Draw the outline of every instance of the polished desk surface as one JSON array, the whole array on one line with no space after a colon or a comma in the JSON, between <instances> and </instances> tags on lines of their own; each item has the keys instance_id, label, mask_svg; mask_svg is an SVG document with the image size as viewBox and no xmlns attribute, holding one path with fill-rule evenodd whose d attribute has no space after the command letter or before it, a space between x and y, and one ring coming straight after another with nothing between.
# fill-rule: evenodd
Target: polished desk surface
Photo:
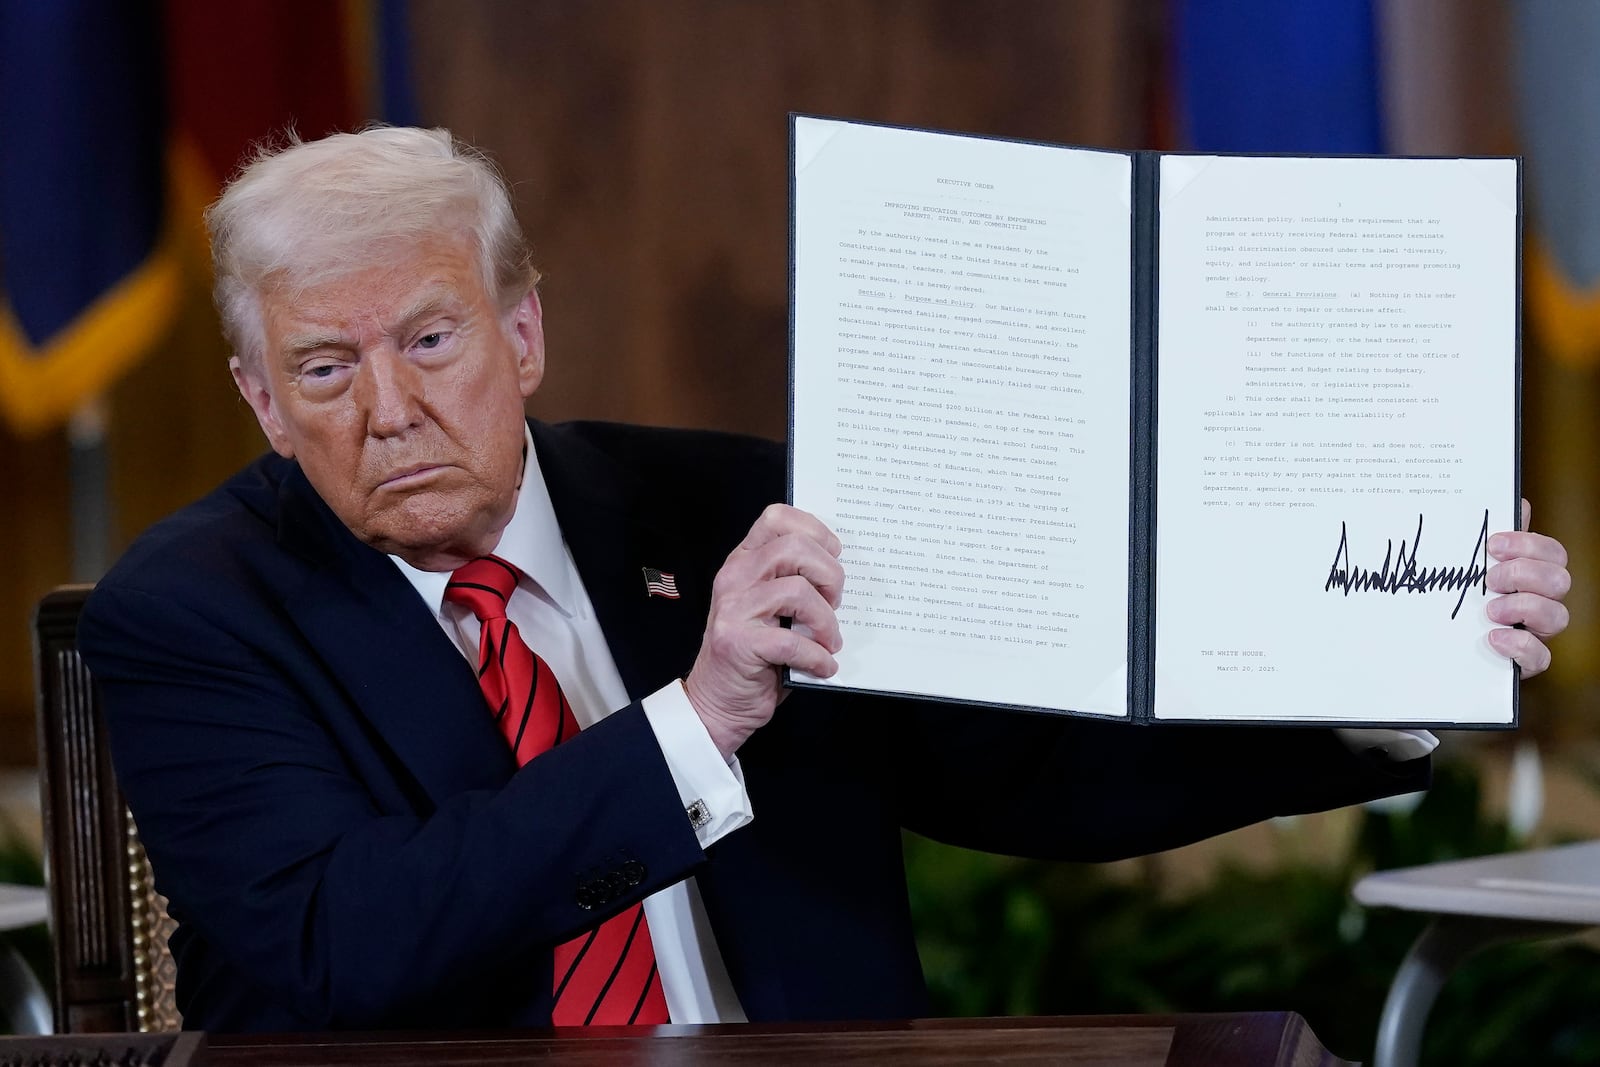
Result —
<instances>
[{"instance_id":1,"label":"polished desk surface","mask_svg":"<svg viewBox=\"0 0 1600 1067\"><path fill-rule=\"evenodd\" d=\"M1364 877L1354 888L1355 898L1363 904L1418 911L1549 922L1600 925L1600 841L1379 872Z\"/></svg>"},{"instance_id":2,"label":"polished desk surface","mask_svg":"<svg viewBox=\"0 0 1600 1067\"><path fill-rule=\"evenodd\" d=\"M1336 1067L1345 1063L1325 1051L1300 1015L1287 1012L1198 1015L925 1020L862 1024L674 1026L464 1034L210 1035L199 1062L216 1067L385 1067L423 1063L451 1067L539 1063L559 1067L633 1067L637 1065L680 1065L698 1067L884 1064L1016 1064L1105 1065L1109 1067L1251 1067Z\"/></svg>"}]
</instances>

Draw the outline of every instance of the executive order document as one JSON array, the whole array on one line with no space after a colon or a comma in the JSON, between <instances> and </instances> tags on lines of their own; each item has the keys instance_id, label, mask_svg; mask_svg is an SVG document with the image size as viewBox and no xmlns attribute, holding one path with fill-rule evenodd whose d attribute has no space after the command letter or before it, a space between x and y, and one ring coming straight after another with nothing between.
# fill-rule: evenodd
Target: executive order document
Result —
<instances>
[{"instance_id":1,"label":"executive order document","mask_svg":"<svg viewBox=\"0 0 1600 1067\"><path fill-rule=\"evenodd\" d=\"M836 678L793 681L1098 716L1166 720L1507 725L1515 721L1515 671L1486 645L1487 533L1516 525L1519 175L1516 160L1250 157L1126 154L798 117L793 122L791 501L827 521L844 543L843 649Z\"/></svg>"}]
</instances>

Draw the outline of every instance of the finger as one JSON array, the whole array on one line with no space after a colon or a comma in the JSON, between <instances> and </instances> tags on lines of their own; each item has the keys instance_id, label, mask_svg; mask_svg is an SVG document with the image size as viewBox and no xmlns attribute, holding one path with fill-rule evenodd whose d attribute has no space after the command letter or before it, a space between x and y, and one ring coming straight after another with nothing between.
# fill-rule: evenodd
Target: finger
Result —
<instances>
[{"instance_id":1,"label":"finger","mask_svg":"<svg viewBox=\"0 0 1600 1067\"><path fill-rule=\"evenodd\" d=\"M840 602L845 576L843 565L835 555L809 537L791 535L782 539L773 546L777 559L769 573L773 579L794 573L810 582L831 606L837 607Z\"/></svg>"},{"instance_id":2,"label":"finger","mask_svg":"<svg viewBox=\"0 0 1600 1067\"><path fill-rule=\"evenodd\" d=\"M825 523L812 514L785 504L774 503L766 508L754 523L739 547L748 550L754 550L774 539L792 534L808 536L832 555L837 556L842 550L842 544Z\"/></svg>"},{"instance_id":3,"label":"finger","mask_svg":"<svg viewBox=\"0 0 1600 1067\"><path fill-rule=\"evenodd\" d=\"M711 621L707 628L704 649L739 677L755 679L775 667L790 667L827 677L837 670L831 653L839 650L841 643L831 609L826 606L814 589L799 582L800 587L791 589L792 597L769 599L767 608L752 608L749 616L732 616ZM801 622L799 626L783 629L776 624L776 612L790 613Z\"/></svg>"},{"instance_id":4,"label":"finger","mask_svg":"<svg viewBox=\"0 0 1600 1067\"><path fill-rule=\"evenodd\" d=\"M816 631L807 623L790 618L790 627L797 635L814 641L819 640Z\"/></svg>"},{"instance_id":5,"label":"finger","mask_svg":"<svg viewBox=\"0 0 1600 1067\"><path fill-rule=\"evenodd\" d=\"M1518 557L1490 567L1485 578L1488 588L1497 593L1532 593L1558 601L1564 599L1571 587L1571 576L1567 569L1554 563L1523 557Z\"/></svg>"},{"instance_id":6,"label":"finger","mask_svg":"<svg viewBox=\"0 0 1600 1067\"><path fill-rule=\"evenodd\" d=\"M1521 520L1520 529L1524 531L1531 530L1531 503L1524 497L1521 501Z\"/></svg>"},{"instance_id":7,"label":"finger","mask_svg":"<svg viewBox=\"0 0 1600 1067\"><path fill-rule=\"evenodd\" d=\"M715 595L724 596L736 593L739 589L790 575L800 575L817 587L831 604L837 605L843 592L844 570L837 557L807 534L793 533L770 540L753 550L737 548L714 580L713 589Z\"/></svg>"},{"instance_id":8,"label":"finger","mask_svg":"<svg viewBox=\"0 0 1600 1067\"><path fill-rule=\"evenodd\" d=\"M1549 667L1551 660L1550 652L1539 639L1528 630L1502 629L1490 630L1488 637L1490 643L1496 652L1516 662L1521 669L1524 678L1539 674Z\"/></svg>"},{"instance_id":9,"label":"finger","mask_svg":"<svg viewBox=\"0 0 1600 1067\"><path fill-rule=\"evenodd\" d=\"M767 628L762 630L752 638L751 648L763 661L775 667L786 667L821 677L830 677L837 673L838 665L834 657L826 648L792 629Z\"/></svg>"},{"instance_id":10,"label":"finger","mask_svg":"<svg viewBox=\"0 0 1600 1067\"><path fill-rule=\"evenodd\" d=\"M833 652L842 648L842 636L834 606L825 600L818 589L800 576L789 576L766 584L758 593L765 594L765 604L751 619L770 626L777 626L782 619L789 619L789 628Z\"/></svg>"},{"instance_id":11,"label":"finger","mask_svg":"<svg viewBox=\"0 0 1600 1067\"><path fill-rule=\"evenodd\" d=\"M1567 553L1561 542L1549 536L1525 531L1519 532L1506 531L1494 534L1488 539L1488 553L1497 560L1507 560L1520 557L1545 560L1565 567L1568 561Z\"/></svg>"},{"instance_id":12,"label":"finger","mask_svg":"<svg viewBox=\"0 0 1600 1067\"><path fill-rule=\"evenodd\" d=\"M749 636L746 631L759 627L776 628L783 617L801 625L806 636L834 652L843 645L834 609L808 580L796 575L776 579L748 588L726 598L714 611L714 618L708 621L708 634L719 654L727 658L737 658L741 653L739 642Z\"/></svg>"},{"instance_id":13,"label":"finger","mask_svg":"<svg viewBox=\"0 0 1600 1067\"><path fill-rule=\"evenodd\" d=\"M1542 638L1552 637L1564 630L1570 621L1570 614L1567 608L1559 602L1530 593L1515 593L1493 599L1484 607L1490 621L1506 626L1522 626Z\"/></svg>"}]
</instances>

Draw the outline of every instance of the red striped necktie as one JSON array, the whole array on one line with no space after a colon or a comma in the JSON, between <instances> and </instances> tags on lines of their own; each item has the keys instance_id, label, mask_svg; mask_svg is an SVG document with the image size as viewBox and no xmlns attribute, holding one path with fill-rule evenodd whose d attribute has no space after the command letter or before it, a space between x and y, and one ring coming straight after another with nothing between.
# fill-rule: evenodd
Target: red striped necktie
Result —
<instances>
[{"instance_id":1,"label":"red striped necktie","mask_svg":"<svg viewBox=\"0 0 1600 1067\"><path fill-rule=\"evenodd\" d=\"M481 621L479 683L520 767L579 731L569 705L549 665L529 648L506 615L506 606L521 574L516 567L494 555L477 558L453 573L444 598L469 609ZM665 1023L669 1020L643 907L636 903L591 931L555 948L554 1025L605 1025Z\"/></svg>"}]
</instances>

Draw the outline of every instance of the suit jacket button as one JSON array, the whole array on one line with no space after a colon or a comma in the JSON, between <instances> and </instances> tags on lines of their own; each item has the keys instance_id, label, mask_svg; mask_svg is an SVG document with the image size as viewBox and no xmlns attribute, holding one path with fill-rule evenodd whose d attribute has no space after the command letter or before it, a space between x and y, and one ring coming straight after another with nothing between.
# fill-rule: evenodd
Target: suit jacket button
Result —
<instances>
[{"instance_id":1,"label":"suit jacket button","mask_svg":"<svg viewBox=\"0 0 1600 1067\"><path fill-rule=\"evenodd\" d=\"M584 910L592 910L597 902L595 893L592 884L585 882L578 886L575 897L577 905Z\"/></svg>"},{"instance_id":2,"label":"suit jacket button","mask_svg":"<svg viewBox=\"0 0 1600 1067\"><path fill-rule=\"evenodd\" d=\"M621 866L621 873L628 887L638 886L644 879L646 872L646 867L642 862L635 860L628 860Z\"/></svg>"}]
</instances>

